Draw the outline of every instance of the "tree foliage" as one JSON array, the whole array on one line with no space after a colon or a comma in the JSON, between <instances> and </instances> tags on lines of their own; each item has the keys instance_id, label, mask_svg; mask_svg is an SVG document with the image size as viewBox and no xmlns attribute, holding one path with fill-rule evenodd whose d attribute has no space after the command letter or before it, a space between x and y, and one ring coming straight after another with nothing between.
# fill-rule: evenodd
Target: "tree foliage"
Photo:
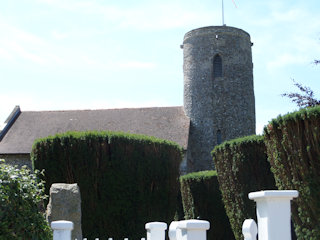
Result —
<instances>
[{"instance_id":1,"label":"tree foliage","mask_svg":"<svg viewBox=\"0 0 320 240\"><path fill-rule=\"evenodd\" d=\"M302 108L309 107L313 107L319 105L320 105L320 100L319 100L314 97L314 92L310 88L299 83L293 80L294 84L300 91L301 92L295 93L297 92L291 93L287 93L281 94L281 96L290 98L292 101L298 105L298 107ZM320 60L314 60L314 64L320 64Z\"/></svg>"},{"instance_id":2,"label":"tree foliage","mask_svg":"<svg viewBox=\"0 0 320 240\"><path fill-rule=\"evenodd\" d=\"M320 100L317 100L314 96L314 92L309 87L303 86L300 83L296 82L293 79L294 85L303 93L285 93L280 95L289 98L300 107L302 108L309 107L313 107L317 105L320 105Z\"/></svg>"},{"instance_id":3,"label":"tree foliage","mask_svg":"<svg viewBox=\"0 0 320 240\"><path fill-rule=\"evenodd\" d=\"M45 218L44 213L40 212L43 210L43 201L48 197L44 195L44 182L40 181L38 177L40 173L36 170L34 174L25 166L20 169L10 165L5 164L3 160L0 160L0 240L9 239L25 240L24 239L40 240L52 239L52 235L51 230Z\"/></svg>"}]
</instances>

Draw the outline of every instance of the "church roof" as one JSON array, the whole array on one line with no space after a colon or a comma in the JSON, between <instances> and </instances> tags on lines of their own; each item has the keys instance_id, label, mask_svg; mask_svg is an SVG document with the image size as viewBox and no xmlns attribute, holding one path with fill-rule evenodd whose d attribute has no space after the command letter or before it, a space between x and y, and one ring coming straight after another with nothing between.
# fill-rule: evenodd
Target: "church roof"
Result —
<instances>
[{"instance_id":1,"label":"church roof","mask_svg":"<svg viewBox=\"0 0 320 240\"><path fill-rule=\"evenodd\" d=\"M156 107L152 108L138 108L95 110L50 111L22 111L18 110L15 115L15 119L10 122L10 119L6 121L8 126L0 134L0 154L30 154L33 143L36 139L45 137L68 131L86 131L95 130L100 131L104 130L113 131L120 131L138 134L142 134L176 142L185 149L187 148L190 121L186 116L182 107Z\"/></svg>"}]
</instances>

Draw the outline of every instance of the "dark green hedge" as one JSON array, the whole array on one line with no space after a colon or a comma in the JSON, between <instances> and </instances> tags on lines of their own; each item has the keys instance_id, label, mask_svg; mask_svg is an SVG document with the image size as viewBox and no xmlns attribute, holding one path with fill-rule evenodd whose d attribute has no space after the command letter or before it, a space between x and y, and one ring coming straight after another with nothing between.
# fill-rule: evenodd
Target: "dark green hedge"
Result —
<instances>
[{"instance_id":1,"label":"dark green hedge","mask_svg":"<svg viewBox=\"0 0 320 240\"><path fill-rule=\"evenodd\" d=\"M201 219L210 221L210 230L208 231L207 238L209 240L222 240L226 239L230 240L234 239L233 233L231 229L229 221L224 208L218 182L217 177L216 171L202 171L188 174L180 177L181 190L183 206L185 215L185 219L195 219L199 217Z\"/></svg>"},{"instance_id":2,"label":"dark green hedge","mask_svg":"<svg viewBox=\"0 0 320 240\"><path fill-rule=\"evenodd\" d=\"M234 235L237 240L243 239L242 232L242 225L244 220L248 218L256 219L255 202L248 199L248 193L256 191L271 189L276 189L273 176L270 170L270 165L267 160L266 149L263 138L262 136L249 136L225 142L222 144L215 147L212 153L214 162L218 175L219 184L226 210Z\"/></svg>"},{"instance_id":3,"label":"dark green hedge","mask_svg":"<svg viewBox=\"0 0 320 240\"><path fill-rule=\"evenodd\" d=\"M179 190L179 167L182 157L181 148L175 143L144 136L120 133L104 132L88 132L82 133L68 132L36 141L31 154L33 164L36 169L45 169L46 192L53 183L59 182L70 183L78 183L81 192L82 204L82 226L83 236L93 239L97 237L104 240L108 237L119 238L129 237L139 239L145 235L144 223L151 221L158 221L171 222L175 215L177 194Z\"/></svg>"},{"instance_id":4,"label":"dark green hedge","mask_svg":"<svg viewBox=\"0 0 320 240\"><path fill-rule=\"evenodd\" d=\"M320 106L317 107L304 109L284 116L280 116L276 119L272 120L264 129L266 146L267 146L268 157L275 177L276 183L279 189L294 189L299 191L299 197L292 202L292 215L295 225L295 229L298 239L320 239L320 146Z\"/></svg>"}]
</instances>

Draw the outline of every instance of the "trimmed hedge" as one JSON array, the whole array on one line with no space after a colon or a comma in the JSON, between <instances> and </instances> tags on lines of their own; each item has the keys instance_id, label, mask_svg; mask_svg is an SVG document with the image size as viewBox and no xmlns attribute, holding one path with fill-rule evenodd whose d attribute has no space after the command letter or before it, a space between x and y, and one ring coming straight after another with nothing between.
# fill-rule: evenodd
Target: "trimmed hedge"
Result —
<instances>
[{"instance_id":1,"label":"trimmed hedge","mask_svg":"<svg viewBox=\"0 0 320 240\"><path fill-rule=\"evenodd\" d=\"M0 240L11 239L15 239L22 240L26 239L43 240L52 240L52 232L46 220L43 211L44 199L46 199L44 192L44 183L38 179L39 172L31 173L31 171L25 166L20 169L15 166L5 164L4 160L0 160Z\"/></svg>"},{"instance_id":2,"label":"trimmed hedge","mask_svg":"<svg viewBox=\"0 0 320 240\"><path fill-rule=\"evenodd\" d=\"M218 175L218 179L223 200L226 210L234 235L237 240L243 239L242 232L242 225L244 220L248 218L256 219L255 202L248 199L248 193L256 191L271 189L276 189L273 175L270 170L270 165L267 160L266 149L263 138L262 136L249 136L240 138L224 142L223 144L216 146L212 152L214 162Z\"/></svg>"},{"instance_id":3,"label":"trimmed hedge","mask_svg":"<svg viewBox=\"0 0 320 240\"><path fill-rule=\"evenodd\" d=\"M60 182L69 183L78 183L80 188L82 203L82 226L83 236L92 239L98 237L104 240L108 237L119 238L129 237L139 239L145 235L144 223L151 221L160 221L169 222L174 218L176 207L176 201L179 188L179 167L182 157L182 149L175 143L150 137L123 133L101 132L70 132L35 141L31 155L33 164L36 169L45 169L46 192L48 192L52 183Z\"/></svg>"},{"instance_id":4,"label":"trimmed hedge","mask_svg":"<svg viewBox=\"0 0 320 240\"><path fill-rule=\"evenodd\" d=\"M320 153L320 106L305 109L273 119L264 129L265 139L267 149L268 157L275 177L276 183L279 189L294 189L299 191L299 197L292 201L292 217L295 224L295 229L298 239L320 239Z\"/></svg>"},{"instance_id":5,"label":"trimmed hedge","mask_svg":"<svg viewBox=\"0 0 320 240\"><path fill-rule=\"evenodd\" d=\"M218 183L216 171L202 171L188 174L180 177L181 190L183 206L185 215L185 219L195 219L199 217L201 219L210 221L210 228L207 235L208 240L222 240L226 239L230 240L234 239L234 236L230 226L229 220L226 214L222 200L221 194Z\"/></svg>"}]
</instances>

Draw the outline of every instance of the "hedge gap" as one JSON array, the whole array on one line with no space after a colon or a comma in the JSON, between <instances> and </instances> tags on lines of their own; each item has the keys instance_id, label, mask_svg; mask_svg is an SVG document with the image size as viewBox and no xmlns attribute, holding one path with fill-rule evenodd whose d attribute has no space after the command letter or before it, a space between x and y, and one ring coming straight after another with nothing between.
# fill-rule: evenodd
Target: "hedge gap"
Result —
<instances>
[{"instance_id":1,"label":"hedge gap","mask_svg":"<svg viewBox=\"0 0 320 240\"><path fill-rule=\"evenodd\" d=\"M226 213L219 188L216 171L203 171L188 174L180 177L181 190L183 207L184 209L185 219L195 219L199 218L210 222L210 228L207 233L207 240L223 240L227 239L230 240L234 239L234 236L230 226L229 220Z\"/></svg>"}]
</instances>

